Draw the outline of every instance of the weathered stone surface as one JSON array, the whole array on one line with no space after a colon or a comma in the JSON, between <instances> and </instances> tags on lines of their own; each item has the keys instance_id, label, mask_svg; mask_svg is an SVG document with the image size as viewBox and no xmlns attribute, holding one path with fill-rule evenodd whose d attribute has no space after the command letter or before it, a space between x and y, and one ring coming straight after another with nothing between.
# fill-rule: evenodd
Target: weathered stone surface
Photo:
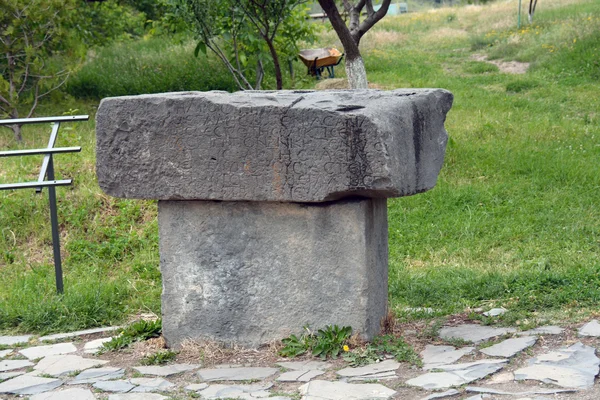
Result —
<instances>
[{"instance_id":1,"label":"weathered stone surface","mask_svg":"<svg viewBox=\"0 0 600 400\"><path fill-rule=\"evenodd\" d=\"M168 93L103 99L96 116L97 146L97 173L100 186L108 194L117 197L169 200L226 200L320 202L356 195L371 197L405 196L426 191L434 186L443 161L447 137L444 127L445 116L452 104L452 94L442 89L400 89L392 91L371 90L302 92L208 92Z\"/></svg>"},{"instance_id":2,"label":"weathered stone surface","mask_svg":"<svg viewBox=\"0 0 600 400\"><path fill-rule=\"evenodd\" d=\"M94 400L95 398L93 394L90 390L86 389L78 388L71 388L69 389L43 393L35 395L30 397L29 400Z\"/></svg>"},{"instance_id":3,"label":"weathered stone surface","mask_svg":"<svg viewBox=\"0 0 600 400\"><path fill-rule=\"evenodd\" d=\"M33 335L22 335L20 336L0 336L0 345L11 346L22 343L27 343Z\"/></svg>"},{"instance_id":4,"label":"weathered stone surface","mask_svg":"<svg viewBox=\"0 0 600 400\"><path fill-rule=\"evenodd\" d=\"M345 368L337 371L337 375L344 377L350 377L365 376L377 374L384 372L394 372L399 368L400 364L393 360L387 360L382 362L370 364L362 367L350 368Z\"/></svg>"},{"instance_id":5,"label":"weathered stone surface","mask_svg":"<svg viewBox=\"0 0 600 400\"><path fill-rule=\"evenodd\" d=\"M466 392L482 393L503 395L522 396L541 394L549 394L568 393L575 392L578 390L568 389L537 389L528 391L520 392L511 392L494 389L493 388L477 387L469 386L465 388Z\"/></svg>"},{"instance_id":6,"label":"weathered stone surface","mask_svg":"<svg viewBox=\"0 0 600 400\"><path fill-rule=\"evenodd\" d=\"M38 341L50 341L61 340L89 335L94 334L102 333L116 331L122 327L116 326L114 327L95 328L91 329L83 330L72 332L49 335L38 338Z\"/></svg>"},{"instance_id":7,"label":"weathered stone surface","mask_svg":"<svg viewBox=\"0 0 600 400\"><path fill-rule=\"evenodd\" d=\"M58 379L46 378L27 375L22 375L15 378L0 383L0 393L6 393L22 395L32 395L52 390L60 386L63 382Z\"/></svg>"},{"instance_id":8,"label":"weathered stone surface","mask_svg":"<svg viewBox=\"0 0 600 400\"><path fill-rule=\"evenodd\" d=\"M499 316L505 314L507 311L507 309L506 309L502 307L498 308L494 308L489 310L490 311L483 312L483 314L484 316L493 317Z\"/></svg>"},{"instance_id":9,"label":"weathered stone surface","mask_svg":"<svg viewBox=\"0 0 600 400\"><path fill-rule=\"evenodd\" d=\"M332 365L323 361L307 360L301 361L278 362L277 365L284 368L291 370L325 370L331 367Z\"/></svg>"},{"instance_id":10,"label":"weathered stone surface","mask_svg":"<svg viewBox=\"0 0 600 400\"><path fill-rule=\"evenodd\" d=\"M560 327L548 325L549 326L543 326L535 328L530 330L518 332L516 334L520 336L535 335L558 335L563 333L564 329Z\"/></svg>"},{"instance_id":11,"label":"weathered stone surface","mask_svg":"<svg viewBox=\"0 0 600 400\"><path fill-rule=\"evenodd\" d=\"M34 364L26 360L3 360L1 361L0 362L0 372L3 372L15 370L28 367L34 365Z\"/></svg>"},{"instance_id":12,"label":"weathered stone surface","mask_svg":"<svg viewBox=\"0 0 600 400\"><path fill-rule=\"evenodd\" d=\"M425 397L426 398L420 399L423 400L430 400L439 399L460 395L459 391L455 389L451 389L444 392L438 393L434 393Z\"/></svg>"},{"instance_id":13,"label":"weathered stone surface","mask_svg":"<svg viewBox=\"0 0 600 400\"><path fill-rule=\"evenodd\" d=\"M10 372L0 373L0 381L3 381L8 379L13 378L17 376L22 375L26 372L22 371L18 371L16 372Z\"/></svg>"},{"instance_id":14,"label":"weathered stone surface","mask_svg":"<svg viewBox=\"0 0 600 400\"><path fill-rule=\"evenodd\" d=\"M474 347L465 347L460 349L456 349L451 346L447 346L427 345L425 349L420 353L423 363L423 369L428 370L436 368L441 365L450 364L458 360L465 355L473 352Z\"/></svg>"},{"instance_id":15,"label":"weathered stone surface","mask_svg":"<svg viewBox=\"0 0 600 400\"><path fill-rule=\"evenodd\" d=\"M162 378L133 378L128 381L137 386L130 391L135 392L144 392L163 391L172 389L176 385Z\"/></svg>"},{"instance_id":16,"label":"weathered stone surface","mask_svg":"<svg viewBox=\"0 0 600 400\"><path fill-rule=\"evenodd\" d=\"M528 360L529 366L515 371L515 380L537 380L563 387L585 389L593 386L594 380L599 371L600 360L595 354L595 348L578 343L566 348L564 348L547 353Z\"/></svg>"},{"instance_id":17,"label":"weathered stone surface","mask_svg":"<svg viewBox=\"0 0 600 400\"><path fill-rule=\"evenodd\" d=\"M269 384L234 385L213 384L207 388L198 392L203 399L243 399L270 398L270 393L265 390L269 389L273 385Z\"/></svg>"},{"instance_id":18,"label":"weathered stone surface","mask_svg":"<svg viewBox=\"0 0 600 400\"><path fill-rule=\"evenodd\" d=\"M511 357L525 349L535 344L538 338L531 336L524 336L526 337L514 338L508 339L489 347L479 350L484 354L495 357L502 357L507 358Z\"/></svg>"},{"instance_id":19,"label":"weathered stone surface","mask_svg":"<svg viewBox=\"0 0 600 400\"><path fill-rule=\"evenodd\" d=\"M469 383L482 378L499 370L505 366L508 360L479 360L469 363L455 364L440 366L435 368L443 372L431 372L417 377L406 382L408 385L421 387L425 389L444 389Z\"/></svg>"},{"instance_id":20,"label":"weathered stone surface","mask_svg":"<svg viewBox=\"0 0 600 400\"><path fill-rule=\"evenodd\" d=\"M474 324L466 324L454 327L443 327L440 331L439 336L444 339L461 339L470 342L477 343L494 337L501 336L508 333L512 333L516 331L514 328L497 328Z\"/></svg>"},{"instance_id":21,"label":"weathered stone surface","mask_svg":"<svg viewBox=\"0 0 600 400\"><path fill-rule=\"evenodd\" d=\"M84 352L88 354L93 354L98 352L103 345L103 344L108 342L112 340L112 336L107 338L102 338L94 340L87 342L84 346Z\"/></svg>"},{"instance_id":22,"label":"weathered stone surface","mask_svg":"<svg viewBox=\"0 0 600 400\"><path fill-rule=\"evenodd\" d=\"M108 363L108 361L95 359L88 359L74 355L54 355L43 358L33 369L40 374L49 375L56 377L63 376L76 371L81 371Z\"/></svg>"},{"instance_id":23,"label":"weathered stone surface","mask_svg":"<svg viewBox=\"0 0 600 400\"><path fill-rule=\"evenodd\" d=\"M8 350L1 350L0 353L0 359L5 357L9 355L14 351L10 349Z\"/></svg>"},{"instance_id":24,"label":"weathered stone surface","mask_svg":"<svg viewBox=\"0 0 600 400\"><path fill-rule=\"evenodd\" d=\"M578 334L581 336L586 336L599 337L600 335L600 323L596 320L592 320L583 326L578 330Z\"/></svg>"},{"instance_id":25,"label":"weathered stone surface","mask_svg":"<svg viewBox=\"0 0 600 400\"><path fill-rule=\"evenodd\" d=\"M123 377L125 372L124 368L112 367L104 367L100 368L94 368L84 371L79 374L71 381L66 384L75 384L96 383L94 382L116 379Z\"/></svg>"},{"instance_id":26,"label":"weathered stone surface","mask_svg":"<svg viewBox=\"0 0 600 400\"><path fill-rule=\"evenodd\" d=\"M113 394L108 397L108 400L164 400L168 399L167 397L159 394L151 393L125 393L123 394Z\"/></svg>"},{"instance_id":27,"label":"weathered stone surface","mask_svg":"<svg viewBox=\"0 0 600 400\"><path fill-rule=\"evenodd\" d=\"M199 370L197 374L203 381L237 381L259 379L263 379L273 375L279 371L275 368L259 367L241 367L239 368L227 368L205 369Z\"/></svg>"},{"instance_id":28,"label":"weathered stone surface","mask_svg":"<svg viewBox=\"0 0 600 400\"><path fill-rule=\"evenodd\" d=\"M239 202L159 202L159 229L163 294L162 298L163 334L169 346L176 346L187 338L206 338L255 346L302 332L305 325L320 327L332 324L351 327L368 339L380 332L380 320L385 316L387 303L387 211L385 199L352 199L323 204Z\"/></svg>"},{"instance_id":29,"label":"weathered stone surface","mask_svg":"<svg viewBox=\"0 0 600 400\"><path fill-rule=\"evenodd\" d=\"M290 371L282 373L277 379L277 381L284 382L307 382L313 379L318 376L323 375L326 371L316 370L298 370L294 371Z\"/></svg>"},{"instance_id":30,"label":"weathered stone surface","mask_svg":"<svg viewBox=\"0 0 600 400\"><path fill-rule=\"evenodd\" d=\"M191 384L184 387L186 388L183 388L187 391L198 391L206 389L209 385L206 383L202 383L198 384Z\"/></svg>"},{"instance_id":31,"label":"weathered stone surface","mask_svg":"<svg viewBox=\"0 0 600 400\"><path fill-rule=\"evenodd\" d=\"M21 350L18 352L20 353L29 359L32 360L48 356L66 354L76 352L77 348L71 343L59 343L59 344L40 346L32 347Z\"/></svg>"},{"instance_id":32,"label":"weathered stone surface","mask_svg":"<svg viewBox=\"0 0 600 400\"><path fill-rule=\"evenodd\" d=\"M133 369L137 371L143 375L147 375L160 376L166 377L178 374L183 372L190 371L196 369L200 367L200 365L194 364L173 364L165 366L146 366L134 367Z\"/></svg>"},{"instance_id":33,"label":"weathered stone surface","mask_svg":"<svg viewBox=\"0 0 600 400\"><path fill-rule=\"evenodd\" d=\"M396 392L380 384L353 384L342 382L332 382L319 380L315 380L300 386L299 391L303 396L302 400L346 400L350 399L357 400L364 400L387 399L391 398Z\"/></svg>"},{"instance_id":34,"label":"weathered stone surface","mask_svg":"<svg viewBox=\"0 0 600 400\"><path fill-rule=\"evenodd\" d=\"M93 384L93 387L102 391L107 392L126 393L131 391L136 386L125 380L112 380L108 381L98 381Z\"/></svg>"}]
</instances>

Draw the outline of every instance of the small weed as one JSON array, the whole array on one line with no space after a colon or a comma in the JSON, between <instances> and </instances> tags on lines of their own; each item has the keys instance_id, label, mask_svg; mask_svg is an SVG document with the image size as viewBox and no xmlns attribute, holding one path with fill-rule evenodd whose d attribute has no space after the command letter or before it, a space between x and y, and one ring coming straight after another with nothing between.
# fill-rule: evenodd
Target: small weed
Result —
<instances>
[{"instance_id":1,"label":"small weed","mask_svg":"<svg viewBox=\"0 0 600 400\"><path fill-rule=\"evenodd\" d=\"M471 343L473 342L459 338L448 338L443 341L449 345L456 347L462 347L473 344Z\"/></svg>"},{"instance_id":2,"label":"small weed","mask_svg":"<svg viewBox=\"0 0 600 400\"><path fill-rule=\"evenodd\" d=\"M335 359L344 349L344 345L351 335L352 331L350 326L342 327L335 325L333 326L328 326L323 329L319 329L316 334L312 333L307 326L305 329L305 333L300 336L292 335L282 340L284 347L280 350L279 354L284 357L295 357L311 351L314 356L318 356L323 359L330 357Z\"/></svg>"},{"instance_id":3,"label":"small weed","mask_svg":"<svg viewBox=\"0 0 600 400\"><path fill-rule=\"evenodd\" d=\"M165 351L158 351L157 353L151 354L146 356L141 359L141 365L162 365L174 360L178 353L170 350Z\"/></svg>"},{"instance_id":4,"label":"small weed","mask_svg":"<svg viewBox=\"0 0 600 400\"><path fill-rule=\"evenodd\" d=\"M437 339L439 336L439 332L443 324L443 320L440 319L436 319L424 329L420 332L419 336L424 339Z\"/></svg>"},{"instance_id":5,"label":"small weed","mask_svg":"<svg viewBox=\"0 0 600 400\"><path fill-rule=\"evenodd\" d=\"M325 359L328 357L335 358L340 354L346 341L350 338L352 331L351 327L347 326L341 328L336 325L327 327L318 331L316 337L316 343L312 350L313 355Z\"/></svg>"},{"instance_id":6,"label":"small weed","mask_svg":"<svg viewBox=\"0 0 600 400\"><path fill-rule=\"evenodd\" d=\"M100 355L105 352L119 350L128 347L133 343L139 341L143 341L151 338L160 336L161 330L161 319L154 321L150 321L140 320L133 323L124 328L120 334L109 341L103 344L99 351Z\"/></svg>"},{"instance_id":7,"label":"small weed","mask_svg":"<svg viewBox=\"0 0 600 400\"><path fill-rule=\"evenodd\" d=\"M350 363L354 367L365 365L375 362L384 360L387 354L393 356L397 361L404 362L408 362L414 365L420 366L422 361L413 349L402 338L398 338L391 335L384 335L373 338L375 339L364 348L354 350L344 354L344 359Z\"/></svg>"}]
</instances>

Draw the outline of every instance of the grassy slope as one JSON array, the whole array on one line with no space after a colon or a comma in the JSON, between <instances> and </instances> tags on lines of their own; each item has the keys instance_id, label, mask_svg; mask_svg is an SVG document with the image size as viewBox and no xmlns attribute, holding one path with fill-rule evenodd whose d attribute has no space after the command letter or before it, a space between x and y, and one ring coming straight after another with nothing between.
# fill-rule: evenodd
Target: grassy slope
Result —
<instances>
[{"instance_id":1,"label":"grassy slope","mask_svg":"<svg viewBox=\"0 0 600 400\"><path fill-rule=\"evenodd\" d=\"M514 5L505 2L385 18L362 42L370 80L384 87L445 87L455 94L455 104L446 121L451 140L437 188L416 197L390 200L390 297L393 308L432 306L443 314L462 311L466 306L503 305L512 310L504 319L507 323L518 319L573 318L594 308L600 297L600 212L596 206L600 197L600 127L600 65L600 4L593 0L548 0L541 4L534 24L517 31ZM159 312L160 276L158 270L156 211L153 203L112 199L99 192L93 172L93 123L81 123L64 133L60 146L83 145L83 154L58 156L59 175L76 178L75 187L58 189L65 272L66 296L54 296L47 198L28 191L0 192L0 330L45 332L116 323L135 312ZM34 179L40 160L0 159L0 182ZM492 65L473 60L473 54L533 63L528 74L517 76L501 73ZM49 127L26 130L26 147L43 146ZM6 133L1 132L0 148L17 148ZM69 108L64 105L39 112L47 116ZM334 43L333 34L322 36L322 45ZM93 105L79 105L92 113Z\"/></svg>"}]
</instances>

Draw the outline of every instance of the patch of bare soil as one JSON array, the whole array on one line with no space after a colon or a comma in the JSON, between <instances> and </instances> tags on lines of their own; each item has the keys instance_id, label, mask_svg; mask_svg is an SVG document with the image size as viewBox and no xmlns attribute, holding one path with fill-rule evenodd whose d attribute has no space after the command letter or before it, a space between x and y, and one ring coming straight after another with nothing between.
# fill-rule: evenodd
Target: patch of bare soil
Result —
<instances>
[{"instance_id":1,"label":"patch of bare soil","mask_svg":"<svg viewBox=\"0 0 600 400\"><path fill-rule=\"evenodd\" d=\"M530 66L530 63L514 61L510 61L488 60L487 56L479 54L474 54L472 57L475 61L486 62L497 66L501 72L513 74L525 74Z\"/></svg>"}]
</instances>

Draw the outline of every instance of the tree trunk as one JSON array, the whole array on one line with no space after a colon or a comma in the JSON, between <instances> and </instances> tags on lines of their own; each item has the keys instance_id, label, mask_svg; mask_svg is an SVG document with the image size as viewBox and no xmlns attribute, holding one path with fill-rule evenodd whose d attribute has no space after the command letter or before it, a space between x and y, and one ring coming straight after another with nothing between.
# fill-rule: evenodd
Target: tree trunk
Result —
<instances>
[{"instance_id":1,"label":"tree trunk","mask_svg":"<svg viewBox=\"0 0 600 400\"><path fill-rule=\"evenodd\" d=\"M268 45L274 65L276 80L277 90L282 90L283 88L282 76L281 67L279 61L278 55L275 48L272 40L266 38L266 41Z\"/></svg>"},{"instance_id":2,"label":"tree trunk","mask_svg":"<svg viewBox=\"0 0 600 400\"><path fill-rule=\"evenodd\" d=\"M346 58L345 68L350 89L368 89L368 83L367 78L366 71L362 57L360 55L353 59Z\"/></svg>"},{"instance_id":3,"label":"tree trunk","mask_svg":"<svg viewBox=\"0 0 600 400\"><path fill-rule=\"evenodd\" d=\"M10 126L14 133L15 140L20 143L23 141L21 130L21 125L16 124Z\"/></svg>"}]
</instances>

